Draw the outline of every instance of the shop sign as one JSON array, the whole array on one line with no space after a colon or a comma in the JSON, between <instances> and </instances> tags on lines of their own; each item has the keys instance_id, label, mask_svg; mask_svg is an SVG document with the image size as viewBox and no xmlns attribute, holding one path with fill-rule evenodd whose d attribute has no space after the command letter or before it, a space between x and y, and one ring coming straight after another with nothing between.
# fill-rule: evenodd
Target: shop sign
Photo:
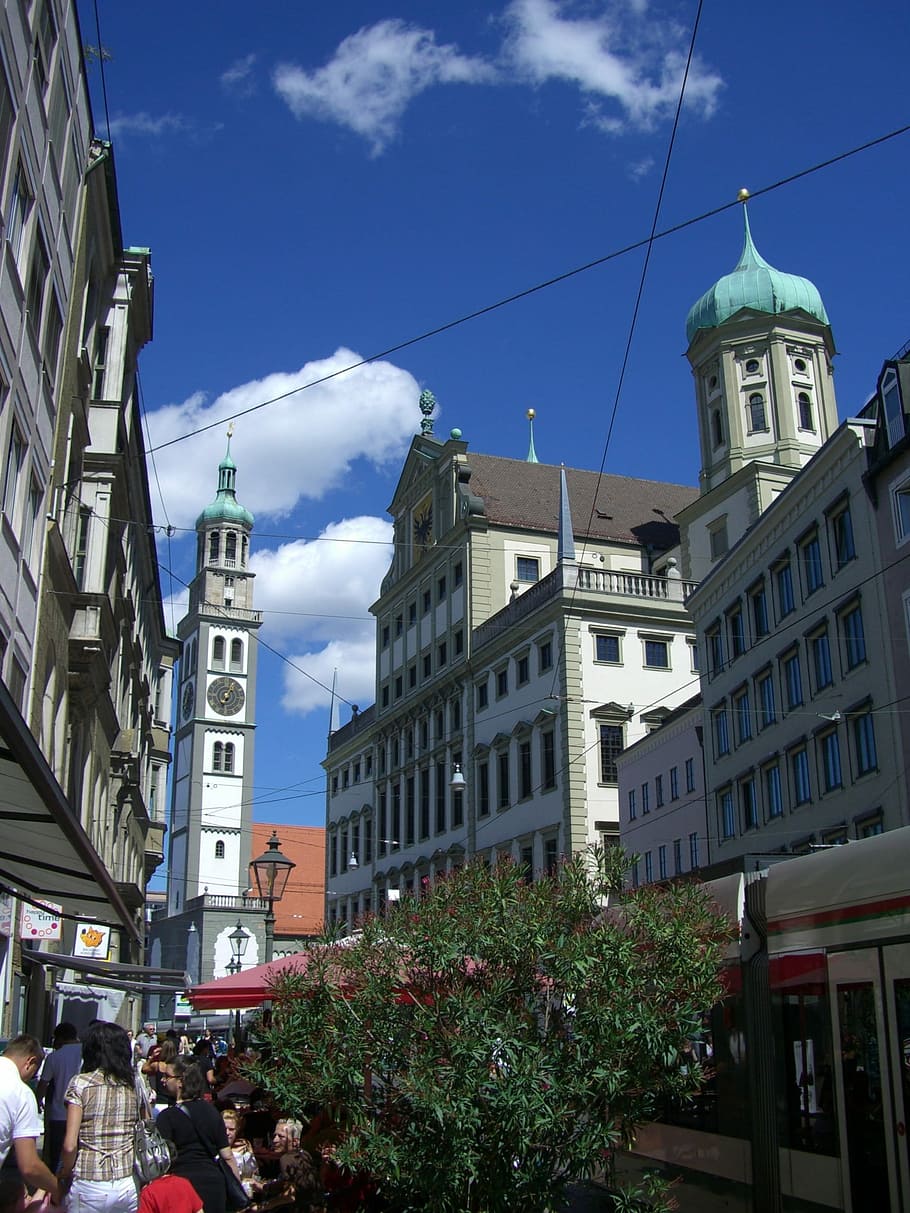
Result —
<instances>
[{"instance_id":1,"label":"shop sign","mask_svg":"<svg viewBox=\"0 0 910 1213\"><path fill-rule=\"evenodd\" d=\"M62 937L62 929L61 906L50 903L39 905L32 905L23 903L20 920L20 940L36 940L59 941Z\"/></svg>"},{"instance_id":2,"label":"shop sign","mask_svg":"<svg viewBox=\"0 0 910 1213\"><path fill-rule=\"evenodd\" d=\"M87 957L107 961L110 957L111 927L88 923L79 923L77 927L73 950L73 956L78 957Z\"/></svg>"}]
</instances>

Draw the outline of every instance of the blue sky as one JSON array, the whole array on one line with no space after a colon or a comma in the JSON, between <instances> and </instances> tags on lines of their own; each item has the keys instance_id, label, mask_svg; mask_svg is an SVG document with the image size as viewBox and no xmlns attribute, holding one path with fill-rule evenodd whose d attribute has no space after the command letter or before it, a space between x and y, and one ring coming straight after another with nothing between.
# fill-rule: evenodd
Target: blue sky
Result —
<instances>
[{"instance_id":1,"label":"blue sky","mask_svg":"<svg viewBox=\"0 0 910 1213\"><path fill-rule=\"evenodd\" d=\"M141 359L142 390L153 446L152 491L158 520L177 529L160 547L163 586L180 617L181 581L193 576L193 519L213 495L228 416L648 236L696 6L640 0L504 0L502 4L216 2L129 4L98 0L110 127L115 149L125 242L151 247L156 281L155 337ZM596 469L602 458L643 259L636 251L237 421L233 445L240 500L256 514L257 604L266 612L262 640L324 683L337 667L339 694L363 706L372 701L372 627L368 612L389 559L387 514L403 454L419 423L417 393L429 387L439 399L438 434L457 426L477 451L525 457L528 407L537 409L536 446L541 460ZM707 0L658 226L670 227L766 186L910 122L905 80L910 8L903 0L827 3L744 5ZM856 411L870 395L881 362L910 339L906 291L906 201L910 179L910 136L906 135L754 200L749 211L757 247L774 266L810 277L822 292L838 347L836 390L842 417ZM698 470L694 406L683 328L689 307L740 255L742 215L736 207L655 243L606 461L607 471L695 484ZM265 649L260 658L255 815L259 820L321 825L328 695ZM97 130L107 133L99 67L89 65ZM93 7L80 5L84 41L97 44ZM204 434L162 446L212 422Z\"/></svg>"}]
</instances>

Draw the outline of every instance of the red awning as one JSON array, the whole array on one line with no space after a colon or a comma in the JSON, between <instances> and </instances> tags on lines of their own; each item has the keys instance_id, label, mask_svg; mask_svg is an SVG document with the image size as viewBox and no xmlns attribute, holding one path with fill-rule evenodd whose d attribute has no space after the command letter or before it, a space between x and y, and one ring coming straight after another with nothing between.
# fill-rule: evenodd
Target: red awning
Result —
<instances>
[{"instance_id":1,"label":"red awning","mask_svg":"<svg viewBox=\"0 0 910 1213\"><path fill-rule=\"evenodd\" d=\"M239 973L205 983L191 988L187 996L197 1011L246 1009L258 1006L270 997L274 982L281 974L296 970L303 971L308 963L309 953L301 952L259 965Z\"/></svg>"}]
</instances>

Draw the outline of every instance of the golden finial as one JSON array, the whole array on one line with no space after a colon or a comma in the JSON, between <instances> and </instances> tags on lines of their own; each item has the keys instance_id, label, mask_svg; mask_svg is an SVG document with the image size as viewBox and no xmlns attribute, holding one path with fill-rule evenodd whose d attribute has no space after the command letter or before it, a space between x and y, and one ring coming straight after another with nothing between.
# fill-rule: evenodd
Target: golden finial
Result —
<instances>
[{"instance_id":1,"label":"golden finial","mask_svg":"<svg viewBox=\"0 0 910 1213\"><path fill-rule=\"evenodd\" d=\"M534 419L536 415L534 408L529 408L527 411L526 416L529 421Z\"/></svg>"},{"instance_id":2,"label":"golden finial","mask_svg":"<svg viewBox=\"0 0 910 1213\"><path fill-rule=\"evenodd\" d=\"M750 195L749 190L745 188L741 188L737 195L737 201L741 203L745 203L749 199Z\"/></svg>"}]
</instances>

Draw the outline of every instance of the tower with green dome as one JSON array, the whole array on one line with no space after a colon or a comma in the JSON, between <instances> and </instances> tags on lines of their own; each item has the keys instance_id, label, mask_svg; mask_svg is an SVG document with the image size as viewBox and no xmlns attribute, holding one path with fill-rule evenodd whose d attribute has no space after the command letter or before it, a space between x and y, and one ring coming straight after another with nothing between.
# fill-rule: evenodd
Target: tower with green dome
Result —
<instances>
[{"instance_id":1,"label":"tower with green dome","mask_svg":"<svg viewBox=\"0 0 910 1213\"><path fill-rule=\"evenodd\" d=\"M189 589L189 609L177 628L182 647L178 685L169 848L168 917L199 910L199 959L202 981L214 974L230 956L229 944L220 937L238 918L232 903L243 909L251 847L257 650L256 637L262 615L253 608L254 575L249 566L253 515L236 499L236 465L231 455L229 429L227 450L219 465L216 496L197 517L196 573Z\"/></svg>"},{"instance_id":2,"label":"tower with green dome","mask_svg":"<svg viewBox=\"0 0 910 1213\"><path fill-rule=\"evenodd\" d=\"M684 576L699 580L744 532L829 438L838 425L832 365L836 353L828 316L818 288L806 278L774 268L759 253L753 240L742 190L744 233L742 252L734 269L717 280L691 307L686 321L687 355L694 375L701 458L700 499L685 511Z\"/></svg>"}]
</instances>

